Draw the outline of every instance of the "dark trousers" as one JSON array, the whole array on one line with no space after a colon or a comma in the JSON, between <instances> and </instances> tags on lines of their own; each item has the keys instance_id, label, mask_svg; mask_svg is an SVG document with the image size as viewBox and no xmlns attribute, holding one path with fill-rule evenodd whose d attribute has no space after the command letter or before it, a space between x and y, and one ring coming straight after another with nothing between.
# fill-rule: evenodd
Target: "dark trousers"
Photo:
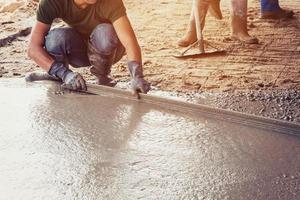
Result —
<instances>
[{"instance_id":1,"label":"dark trousers","mask_svg":"<svg viewBox=\"0 0 300 200\"><path fill-rule=\"evenodd\" d=\"M125 49L122 44L121 44L113 27L111 24L103 23L105 24L99 24L93 31L90 36L88 40L84 39L79 33L72 28L57 28L50 31L49 32L45 39L45 48L48 53L53 56L56 61L65 63L67 68L69 64L75 68L92 66L90 70L92 74L98 77L105 76L109 75L110 71L112 65L120 60L123 56L125 52Z\"/></svg>"},{"instance_id":2,"label":"dark trousers","mask_svg":"<svg viewBox=\"0 0 300 200\"><path fill-rule=\"evenodd\" d=\"M278 0L261 0L261 10L262 12L267 11L278 11L280 8Z\"/></svg>"}]
</instances>

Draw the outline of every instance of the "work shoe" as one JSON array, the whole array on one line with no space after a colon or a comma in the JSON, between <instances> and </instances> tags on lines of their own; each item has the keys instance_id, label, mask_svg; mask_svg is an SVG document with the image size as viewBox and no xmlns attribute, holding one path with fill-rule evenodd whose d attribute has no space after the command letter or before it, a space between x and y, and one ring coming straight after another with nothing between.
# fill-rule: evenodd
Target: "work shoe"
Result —
<instances>
[{"instance_id":1,"label":"work shoe","mask_svg":"<svg viewBox=\"0 0 300 200\"><path fill-rule=\"evenodd\" d=\"M294 14L294 12L290 10L285 10L280 8L280 10L276 11L263 11L261 14L261 18L264 19L283 19L292 18Z\"/></svg>"},{"instance_id":2,"label":"work shoe","mask_svg":"<svg viewBox=\"0 0 300 200\"><path fill-rule=\"evenodd\" d=\"M101 77L97 77L96 80L96 84L110 87L114 87L117 83L117 82L110 78L106 76L99 76Z\"/></svg>"}]
</instances>

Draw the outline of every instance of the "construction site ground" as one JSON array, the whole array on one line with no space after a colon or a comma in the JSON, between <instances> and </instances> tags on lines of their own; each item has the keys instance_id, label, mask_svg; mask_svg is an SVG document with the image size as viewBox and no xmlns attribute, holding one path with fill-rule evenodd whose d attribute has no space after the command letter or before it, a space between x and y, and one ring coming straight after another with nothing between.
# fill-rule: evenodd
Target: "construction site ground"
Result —
<instances>
[{"instance_id":1,"label":"construction site ground","mask_svg":"<svg viewBox=\"0 0 300 200\"><path fill-rule=\"evenodd\" d=\"M207 19L204 34L205 39L215 46L225 49L228 54L216 57L181 60L171 56L184 49L177 47L177 40L183 36L187 25L191 7L191 1L175 0L157 0L153 1L133 0L124 0L128 14L140 44L143 53L144 73L146 78L151 84L153 88L152 93L160 93L164 95L182 97L186 100L207 105L296 122L300 123L300 0L289 0L279 2L283 8L292 9L295 13L295 18L288 20L272 20L260 19L260 9L258 0L248 0L248 25L250 34L259 38L259 44L250 45L228 40L230 33L230 0L225 0L221 2L224 19L218 21L209 15ZM26 73L39 70L33 62L27 57L26 52L29 36L26 36L0 48L0 78L24 77ZM38 3L31 1L19 1L10 7L5 7L4 4L12 1L0 0L0 39L4 38L25 28L32 26L35 20L35 10ZM122 61L112 67L112 77L119 82L126 82L130 79L126 64L126 56ZM88 68L78 70L89 81L93 81L94 77L90 73Z\"/></svg>"}]
</instances>

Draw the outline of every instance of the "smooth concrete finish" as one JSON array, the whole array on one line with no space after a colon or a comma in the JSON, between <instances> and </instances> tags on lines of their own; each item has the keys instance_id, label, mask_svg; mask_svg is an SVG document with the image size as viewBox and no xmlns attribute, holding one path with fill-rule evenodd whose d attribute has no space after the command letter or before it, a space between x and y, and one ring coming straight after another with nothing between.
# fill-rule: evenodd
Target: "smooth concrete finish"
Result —
<instances>
[{"instance_id":1,"label":"smooth concrete finish","mask_svg":"<svg viewBox=\"0 0 300 200\"><path fill-rule=\"evenodd\" d=\"M173 200L186 199L285 199L300 199L300 140L298 136L280 134L256 128L244 126L193 114L173 111L149 104L110 96L84 95L70 93L61 95L57 92L58 86L48 82L27 84L20 80L1 80L0 85L0 200L71 199L89 200L98 199L167 199Z\"/></svg>"}]
</instances>

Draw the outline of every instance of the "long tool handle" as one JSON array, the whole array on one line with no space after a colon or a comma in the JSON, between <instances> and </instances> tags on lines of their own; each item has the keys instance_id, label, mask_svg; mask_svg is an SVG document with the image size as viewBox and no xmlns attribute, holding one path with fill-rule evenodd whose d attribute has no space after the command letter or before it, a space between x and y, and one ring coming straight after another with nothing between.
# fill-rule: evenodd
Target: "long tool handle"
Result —
<instances>
[{"instance_id":1,"label":"long tool handle","mask_svg":"<svg viewBox=\"0 0 300 200\"><path fill-rule=\"evenodd\" d=\"M195 19L196 29L197 37L199 45L199 49L201 53L205 53L204 45L204 41L202 31L203 27L204 27L206 15L210 4L210 2L206 0L194 0L193 6L193 10Z\"/></svg>"}]
</instances>

